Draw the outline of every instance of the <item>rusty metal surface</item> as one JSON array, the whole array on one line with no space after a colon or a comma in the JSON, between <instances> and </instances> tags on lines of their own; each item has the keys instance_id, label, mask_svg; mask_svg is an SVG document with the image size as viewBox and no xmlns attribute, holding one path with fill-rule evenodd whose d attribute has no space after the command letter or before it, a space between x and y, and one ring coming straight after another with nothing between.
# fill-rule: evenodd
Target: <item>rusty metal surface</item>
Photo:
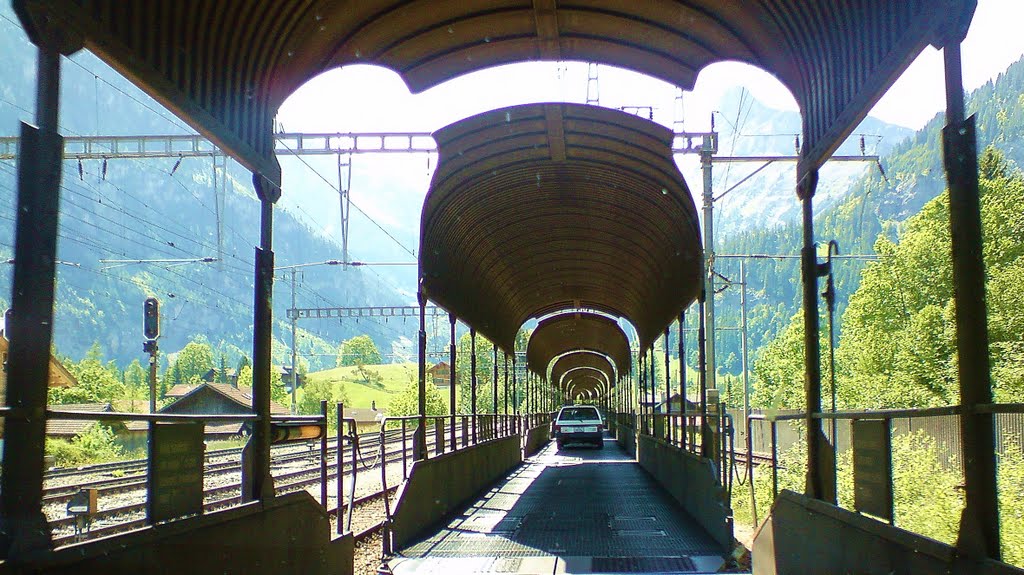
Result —
<instances>
[{"instance_id":1,"label":"rusty metal surface","mask_svg":"<svg viewBox=\"0 0 1024 575\"><path fill-rule=\"evenodd\" d=\"M576 351L593 351L610 357L615 363L618 374L622 376L631 373L631 359L629 343L625 334L615 320L593 313L565 313L547 318L540 322L532 333L527 345L527 366L533 373L546 374L551 361L566 353Z\"/></svg>"},{"instance_id":2,"label":"rusty metal surface","mask_svg":"<svg viewBox=\"0 0 1024 575\"><path fill-rule=\"evenodd\" d=\"M617 110L574 104L532 104L491 111L458 122L436 132L440 157L422 212L420 248L420 286L430 299L456 315L507 351L512 349L515 335L526 320L569 309L592 309L627 318L636 327L643 345L654 339L694 299L700 287L702 254L695 206L670 152L672 133L660 125Z\"/></svg>"},{"instance_id":3,"label":"rusty metal surface","mask_svg":"<svg viewBox=\"0 0 1024 575\"><path fill-rule=\"evenodd\" d=\"M538 60L599 62L636 70L691 90L699 71L711 63L730 60L752 63L777 77L790 89L804 114L804 154L808 168L817 166L859 122L890 84L928 43L938 44L972 15L976 0L750 0L743 2L695 0L637 2L633 0L583 0L560 6L552 0L467 0L462 2L375 0L256 0L228 2L217 0L15 0L16 5L41 6L57 23L83 35L87 46L237 157L247 167L273 177L279 169L273 157L272 122L278 107L297 87L326 70L348 64L377 64L396 70L414 91L420 91L459 75L505 63Z\"/></svg>"}]
</instances>

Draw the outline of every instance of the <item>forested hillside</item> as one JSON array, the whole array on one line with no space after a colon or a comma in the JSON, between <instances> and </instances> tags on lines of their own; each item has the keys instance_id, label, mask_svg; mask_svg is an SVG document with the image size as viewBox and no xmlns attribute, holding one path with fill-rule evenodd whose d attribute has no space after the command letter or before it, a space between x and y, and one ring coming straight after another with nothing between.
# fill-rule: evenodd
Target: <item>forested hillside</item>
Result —
<instances>
[{"instance_id":1,"label":"forested hillside","mask_svg":"<svg viewBox=\"0 0 1024 575\"><path fill-rule=\"evenodd\" d=\"M214 192L214 169L210 158L133 160L114 159L65 162L58 250L59 259L54 343L58 353L78 360L97 342L103 355L121 365L144 356L141 349L142 300L150 295L160 299L162 310L161 352L173 354L198 335L204 337L233 367L242 355L251 355L254 246L259 243L259 203L251 190L249 173L230 161L219 207ZM64 62L60 122L64 135L125 135L186 133L188 127L84 50ZM0 5L0 136L17 136L19 121L33 122L35 69L35 49L25 38L7 2ZM367 270L326 268L307 268L297 277L298 306L401 305L406 301ZM390 342L405 335L404 326L351 322L339 324L336 320L329 323L299 323L300 350L312 367L333 366L339 342L358 333L369 333L383 349L390 349ZM295 214L275 209L274 232L275 266L340 259L342 250L322 234L305 226ZM13 256L16 161L0 160L0 261ZM290 327L284 315L291 302L290 274L281 274L276 282L274 298L275 332L274 361L281 364L289 355ZM171 263L115 264L99 260L191 260L218 256L218 216L222 232L223 261L212 263ZM10 271L0 274L0 311L9 305Z\"/></svg>"},{"instance_id":2,"label":"forested hillside","mask_svg":"<svg viewBox=\"0 0 1024 575\"><path fill-rule=\"evenodd\" d=\"M821 244L836 239L843 254L872 255L880 235L893 242L905 221L942 192L946 184L941 161L941 130L944 120L940 113L913 137L905 140L881 159L882 169L872 169L852 186L845 200L816 217L815 234ZM1004 155L1009 170L1024 164L1024 62L1019 60L998 78L968 95L968 110L977 112L979 151L992 144ZM750 350L759 350L777 337L800 309L799 260L754 260L747 263ZM725 238L718 246L718 253L798 254L801 244L801 229L798 221L770 229L753 230ZM837 336L843 332L842 316L851 295L859 287L862 270L869 260L837 260L835 274L838 293ZM719 326L738 326L740 322L739 288L726 289L716 300ZM718 336L719 367L726 372L735 373L739 370L739 338L731 331ZM719 260L715 268L734 281L738 279L737 262Z\"/></svg>"}]
</instances>

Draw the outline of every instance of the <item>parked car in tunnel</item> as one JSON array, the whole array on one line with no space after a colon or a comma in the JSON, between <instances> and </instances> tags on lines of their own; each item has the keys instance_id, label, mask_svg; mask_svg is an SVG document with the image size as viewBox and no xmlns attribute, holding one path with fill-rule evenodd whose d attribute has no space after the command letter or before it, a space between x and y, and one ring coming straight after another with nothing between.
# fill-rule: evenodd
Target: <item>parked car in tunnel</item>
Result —
<instances>
[{"instance_id":1,"label":"parked car in tunnel","mask_svg":"<svg viewBox=\"0 0 1024 575\"><path fill-rule=\"evenodd\" d=\"M604 422L598 409L593 406L575 405L562 407L554 421L552 431L559 449L563 448L567 443L590 443L595 445L599 448L603 448Z\"/></svg>"}]
</instances>

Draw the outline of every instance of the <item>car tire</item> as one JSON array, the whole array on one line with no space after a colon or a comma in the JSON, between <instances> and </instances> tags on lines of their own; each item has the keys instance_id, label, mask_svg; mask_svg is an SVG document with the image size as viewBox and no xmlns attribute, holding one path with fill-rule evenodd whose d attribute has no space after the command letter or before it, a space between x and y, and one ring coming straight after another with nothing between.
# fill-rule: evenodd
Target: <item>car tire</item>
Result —
<instances>
[{"instance_id":1,"label":"car tire","mask_svg":"<svg viewBox=\"0 0 1024 575\"><path fill-rule=\"evenodd\" d=\"M556 441L557 448L558 450L562 450L564 447L564 442L560 440Z\"/></svg>"}]
</instances>

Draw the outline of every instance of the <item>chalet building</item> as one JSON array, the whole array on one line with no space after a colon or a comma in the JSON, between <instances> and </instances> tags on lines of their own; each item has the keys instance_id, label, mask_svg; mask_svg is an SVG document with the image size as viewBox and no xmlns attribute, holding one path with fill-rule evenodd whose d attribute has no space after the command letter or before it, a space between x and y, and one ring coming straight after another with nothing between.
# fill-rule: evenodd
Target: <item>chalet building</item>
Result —
<instances>
[{"instance_id":1,"label":"chalet building","mask_svg":"<svg viewBox=\"0 0 1024 575\"><path fill-rule=\"evenodd\" d=\"M185 391L172 402L160 409L158 413L179 414L192 414L239 415L252 413L252 396L250 391L244 391L229 384L213 383L205 383ZM249 434L249 425L245 422L231 422L229 423L211 423L206 425L206 440L228 439ZM290 412L288 408L271 401L271 415L288 415ZM178 385L168 391L168 398L171 391L180 392Z\"/></svg>"},{"instance_id":2,"label":"chalet building","mask_svg":"<svg viewBox=\"0 0 1024 575\"><path fill-rule=\"evenodd\" d=\"M431 367L427 370L428 375L435 386L441 389L448 389L450 382L451 366L445 362L441 362Z\"/></svg>"},{"instance_id":3,"label":"chalet building","mask_svg":"<svg viewBox=\"0 0 1024 575\"><path fill-rule=\"evenodd\" d=\"M148 424L143 421L132 421L122 422L106 421L102 423L108 426L114 433L116 443L128 451L144 448L147 444ZM69 440L86 431L94 425L96 421L49 418L46 425L46 437L51 438ZM96 413L109 413L115 411L111 403L87 403L83 404L68 404L50 405L51 409Z\"/></svg>"},{"instance_id":4,"label":"chalet building","mask_svg":"<svg viewBox=\"0 0 1024 575\"><path fill-rule=\"evenodd\" d=\"M67 388L78 384L77 380L51 353L50 360L48 386L52 388ZM2 359L2 369L0 369L0 405L6 405L7 369L9 350L9 341L0 334L0 359ZM2 440L3 434L3 418L0 418L0 440Z\"/></svg>"}]
</instances>

